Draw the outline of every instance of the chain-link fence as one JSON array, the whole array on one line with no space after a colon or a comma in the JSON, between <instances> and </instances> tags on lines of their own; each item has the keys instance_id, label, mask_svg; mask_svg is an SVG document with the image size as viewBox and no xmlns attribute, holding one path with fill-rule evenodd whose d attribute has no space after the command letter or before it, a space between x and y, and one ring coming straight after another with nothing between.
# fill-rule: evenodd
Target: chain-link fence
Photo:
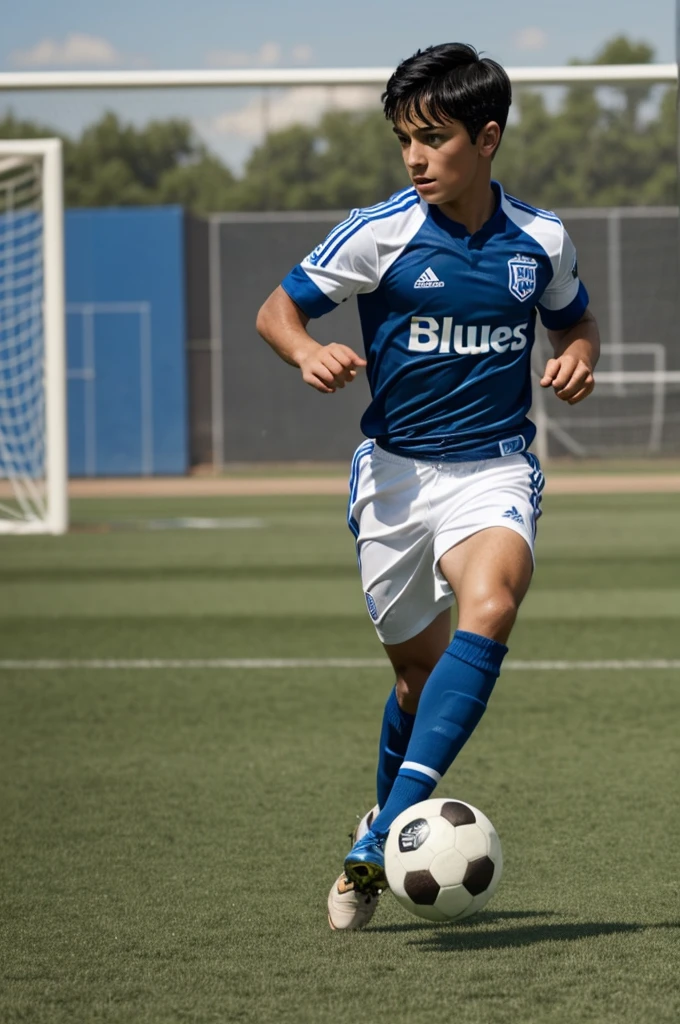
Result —
<instances>
[{"instance_id":1,"label":"chain-link fence","mask_svg":"<svg viewBox=\"0 0 680 1024\"><path fill-rule=\"evenodd\" d=\"M191 428L192 462L197 463L285 460L331 460L347 458L360 438L358 424L369 397L365 378L332 397L322 396L303 385L297 372L276 358L254 330L258 306L287 273L344 216L344 212L217 215L207 220L187 220L187 261L189 269ZM534 415L539 425L538 447L543 457L568 455L578 457L659 456L680 455L680 347L678 343L678 211L671 207L629 208L561 210L562 218L578 249L580 270L601 329L603 346L598 387L588 401L570 408L536 387ZM313 323L314 335L321 341L337 340L361 349L362 343L355 303L346 303L329 316ZM538 373L550 353L545 333L539 328L533 363Z\"/></svg>"}]
</instances>

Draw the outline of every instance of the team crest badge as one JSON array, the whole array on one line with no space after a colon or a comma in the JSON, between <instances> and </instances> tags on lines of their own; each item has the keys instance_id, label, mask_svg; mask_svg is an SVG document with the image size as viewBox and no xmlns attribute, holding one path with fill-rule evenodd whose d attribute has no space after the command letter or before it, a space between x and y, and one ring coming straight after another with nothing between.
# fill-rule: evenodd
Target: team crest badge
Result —
<instances>
[{"instance_id":1,"label":"team crest badge","mask_svg":"<svg viewBox=\"0 0 680 1024\"><path fill-rule=\"evenodd\" d=\"M522 302L529 298L536 291L536 272L538 265L537 261L531 257L518 254L508 261L509 273L509 291Z\"/></svg>"}]
</instances>

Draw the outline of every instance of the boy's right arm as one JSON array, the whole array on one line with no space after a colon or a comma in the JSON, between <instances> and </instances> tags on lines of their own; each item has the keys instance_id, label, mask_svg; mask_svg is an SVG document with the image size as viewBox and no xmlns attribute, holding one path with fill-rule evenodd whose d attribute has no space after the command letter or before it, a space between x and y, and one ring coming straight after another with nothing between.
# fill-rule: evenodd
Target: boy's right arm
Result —
<instances>
[{"instance_id":1,"label":"boy's right arm","mask_svg":"<svg viewBox=\"0 0 680 1024\"><path fill-rule=\"evenodd\" d=\"M337 388L342 388L356 377L358 369L366 366L366 361L347 346L335 343L322 345L314 340L306 330L309 318L289 296L282 287L278 286L258 311L256 330L283 360L300 369L304 381L322 393L334 393Z\"/></svg>"}]
</instances>

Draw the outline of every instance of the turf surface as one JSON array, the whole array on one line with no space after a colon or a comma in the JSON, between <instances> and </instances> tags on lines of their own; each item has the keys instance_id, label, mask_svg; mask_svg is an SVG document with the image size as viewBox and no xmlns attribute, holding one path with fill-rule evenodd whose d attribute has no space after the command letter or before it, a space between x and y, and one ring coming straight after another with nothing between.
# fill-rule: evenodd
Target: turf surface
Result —
<instances>
[{"instance_id":1,"label":"turf surface","mask_svg":"<svg viewBox=\"0 0 680 1024\"><path fill-rule=\"evenodd\" d=\"M3 1024L239 1022L246 1024L395 1024L415 1020L469 1024L655 1024L680 1020L680 829L677 812L679 674L671 671L508 672L496 689L489 713L440 789L485 809L501 835L507 867L488 910L459 925L436 927L411 917L387 895L365 933L331 934L325 920L326 892L341 863L353 818L373 802L376 735L390 680L388 670L328 670L5 670L0 673L0 1017ZM77 529L65 538L0 538L0 637L2 658L323 658L380 656L357 580L353 548L338 498L87 501L73 504ZM510 647L513 659L680 658L680 496L548 498L540 528L537 574ZM167 526L179 516L227 519L222 529L174 530Z\"/></svg>"}]
</instances>

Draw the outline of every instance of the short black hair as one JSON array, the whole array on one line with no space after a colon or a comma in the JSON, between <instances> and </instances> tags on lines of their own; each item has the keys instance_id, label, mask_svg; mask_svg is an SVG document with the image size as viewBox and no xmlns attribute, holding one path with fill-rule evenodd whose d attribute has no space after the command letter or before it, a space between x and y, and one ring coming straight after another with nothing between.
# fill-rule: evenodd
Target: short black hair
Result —
<instances>
[{"instance_id":1,"label":"short black hair","mask_svg":"<svg viewBox=\"0 0 680 1024\"><path fill-rule=\"evenodd\" d=\"M473 144L484 125L493 120L498 123L502 134L505 128L512 97L510 80L502 66L490 58L481 57L474 47L463 43L445 43L419 50L412 56L402 61L391 76L381 97L386 118L395 123L401 119L411 121L415 118L429 124L439 124L447 120L458 120L464 125Z\"/></svg>"}]
</instances>

